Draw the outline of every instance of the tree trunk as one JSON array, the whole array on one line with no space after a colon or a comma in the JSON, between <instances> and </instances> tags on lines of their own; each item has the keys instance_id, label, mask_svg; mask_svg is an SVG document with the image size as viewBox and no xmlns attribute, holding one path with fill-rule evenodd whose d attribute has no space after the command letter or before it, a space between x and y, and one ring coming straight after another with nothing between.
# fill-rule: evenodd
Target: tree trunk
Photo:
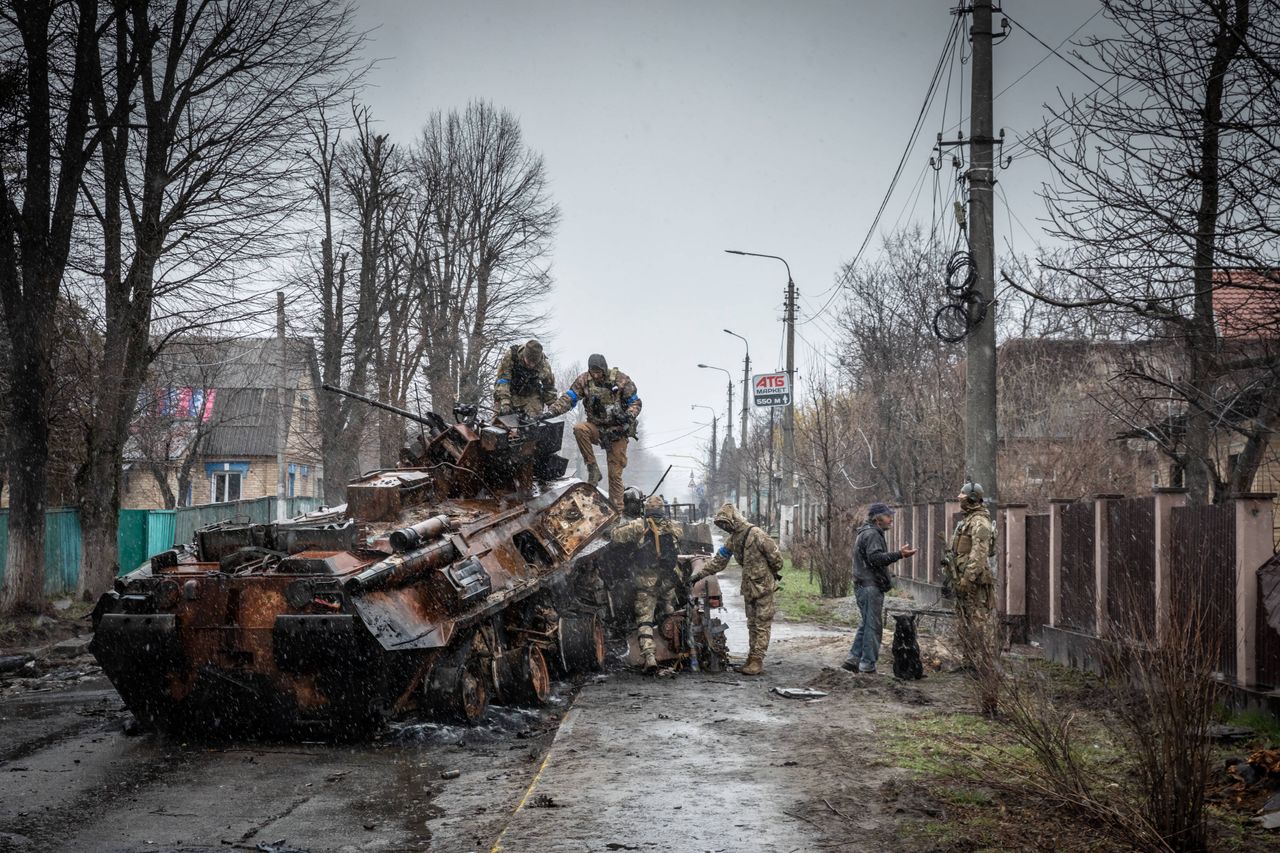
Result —
<instances>
[{"instance_id":1,"label":"tree trunk","mask_svg":"<svg viewBox=\"0 0 1280 853\"><path fill-rule=\"evenodd\" d=\"M45 568L45 496L48 454L48 428L41 404L45 398L47 385L44 372L38 365L45 360L31 351L19 354L21 350L39 346L33 341L28 341L25 347L14 346L15 369L11 378L9 406L12 419L10 434L10 473L11 503L8 521L9 542L3 587L0 591L0 613L38 613L43 611L46 603L44 584Z\"/></svg>"},{"instance_id":2,"label":"tree trunk","mask_svg":"<svg viewBox=\"0 0 1280 853\"><path fill-rule=\"evenodd\" d=\"M119 572L117 545L121 456L119 443L112 440L114 436L100 436L95 440L90 440L89 457L82 472L79 506L79 514L82 537L82 560L78 591L86 601L95 599L110 588Z\"/></svg>"}]
</instances>

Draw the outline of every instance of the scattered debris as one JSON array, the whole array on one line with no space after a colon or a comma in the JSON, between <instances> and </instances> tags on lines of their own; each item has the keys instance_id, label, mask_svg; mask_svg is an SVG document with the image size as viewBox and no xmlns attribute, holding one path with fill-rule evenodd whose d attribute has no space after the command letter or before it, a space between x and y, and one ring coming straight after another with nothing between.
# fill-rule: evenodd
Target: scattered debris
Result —
<instances>
[{"instance_id":1,"label":"scattered debris","mask_svg":"<svg viewBox=\"0 0 1280 853\"><path fill-rule=\"evenodd\" d=\"M16 655L10 655L0 656L0 673L16 672L24 667L33 660L32 656L27 654L18 654Z\"/></svg>"},{"instance_id":2,"label":"scattered debris","mask_svg":"<svg viewBox=\"0 0 1280 853\"><path fill-rule=\"evenodd\" d=\"M1206 731L1206 736L1212 740L1229 741L1245 740L1253 736L1254 730L1244 727L1226 724L1212 724Z\"/></svg>"},{"instance_id":3,"label":"scattered debris","mask_svg":"<svg viewBox=\"0 0 1280 853\"><path fill-rule=\"evenodd\" d=\"M554 798L546 794L538 794L529 800L527 804L529 808L560 808L561 804L555 801Z\"/></svg>"},{"instance_id":4,"label":"scattered debris","mask_svg":"<svg viewBox=\"0 0 1280 853\"><path fill-rule=\"evenodd\" d=\"M786 698L792 698L810 700L824 698L830 694L826 692L809 687L774 687L771 691Z\"/></svg>"},{"instance_id":5,"label":"scattered debris","mask_svg":"<svg viewBox=\"0 0 1280 853\"><path fill-rule=\"evenodd\" d=\"M261 842L257 844L256 849L262 853L311 853L307 849L288 846L285 839L283 838L273 842Z\"/></svg>"},{"instance_id":6,"label":"scattered debris","mask_svg":"<svg viewBox=\"0 0 1280 853\"><path fill-rule=\"evenodd\" d=\"M461 774L460 770L454 769L452 770L448 770L440 772L440 779L449 780L459 778Z\"/></svg>"},{"instance_id":7,"label":"scattered debris","mask_svg":"<svg viewBox=\"0 0 1280 853\"><path fill-rule=\"evenodd\" d=\"M123 734L130 737L139 735L143 733L143 728L137 719L130 713L126 713L121 721L121 727Z\"/></svg>"}]
</instances>

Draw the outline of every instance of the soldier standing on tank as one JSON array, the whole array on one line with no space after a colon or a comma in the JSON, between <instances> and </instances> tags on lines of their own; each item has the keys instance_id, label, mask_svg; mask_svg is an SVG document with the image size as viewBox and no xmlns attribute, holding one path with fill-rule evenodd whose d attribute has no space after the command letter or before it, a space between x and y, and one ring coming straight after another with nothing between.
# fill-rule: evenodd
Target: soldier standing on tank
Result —
<instances>
[{"instance_id":1,"label":"soldier standing on tank","mask_svg":"<svg viewBox=\"0 0 1280 853\"><path fill-rule=\"evenodd\" d=\"M748 660L737 670L744 675L760 675L763 671L763 661L770 641L771 625L776 610L774 598L784 561L777 545L765 531L749 522L732 503L724 503L714 518L715 525L727 534L727 539L710 561L689 579L692 584L727 567L731 557L736 559L742 569L741 593L744 599L749 639Z\"/></svg>"},{"instance_id":2,"label":"soldier standing on tank","mask_svg":"<svg viewBox=\"0 0 1280 853\"><path fill-rule=\"evenodd\" d=\"M498 416L522 411L528 418L536 418L542 414L544 406L556 400L556 381L550 364L544 354L543 346L537 339L531 339L524 344L511 346L504 354L498 368L494 389L494 409Z\"/></svg>"},{"instance_id":3,"label":"soldier standing on tank","mask_svg":"<svg viewBox=\"0 0 1280 853\"><path fill-rule=\"evenodd\" d=\"M636 562L634 615L637 628L639 649L643 658L643 670L651 675L657 668L653 635L657 622L658 606L660 602L669 603L673 596L678 578L677 554L679 541L683 532L680 524L667 517L664 499L656 495L645 499L642 517L616 525L608 534L612 542L636 546Z\"/></svg>"},{"instance_id":4,"label":"soldier standing on tank","mask_svg":"<svg viewBox=\"0 0 1280 853\"><path fill-rule=\"evenodd\" d=\"M955 529L948 548L949 560L943 571L950 571L950 585L955 595L961 645L966 664L974 671L979 683L980 702L983 713L994 714L998 698L992 693L993 679L986 677L993 674L996 654L994 580L989 560L993 553L994 527L984 500L984 493L981 484L966 482L958 495L964 516Z\"/></svg>"},{"instance_id":5,"label":"soldier standing on tank","mask_svg":"<svg viewBox=\"0 0 1280 853\"><path fill-rule=\"evenodd\" d=\"M623 472L627 463L627 442L636 436L636 424L642 405L634 382L616 367L610 368L602 354L592 354L588 361L588 371L579 375L562 395L548 406L550 415L562 415L582 401L587 421L575 425L573 432L581 455L588 468L588 482L595 486L602 479L593 447L598 444L606 451L609 500L615 510L621 512L623 505Z\"/></svg>"}]
</instances>

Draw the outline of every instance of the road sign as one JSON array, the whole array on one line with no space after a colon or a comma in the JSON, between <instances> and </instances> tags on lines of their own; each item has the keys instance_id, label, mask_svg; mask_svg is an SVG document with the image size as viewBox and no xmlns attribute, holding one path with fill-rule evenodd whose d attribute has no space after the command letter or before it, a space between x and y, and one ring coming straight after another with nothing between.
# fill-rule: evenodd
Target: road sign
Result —
<instances>
[{"instance_id":1,"label":"road sign","mask_svg":"<svg viewBox=\"0 0 1280 853\"><path fill-rule=\"evenodd\" d=\"M754 405L758 407L785 406L791 402L791 391L786 372L777 372L752 376L752 393Z\"/></svg>"}]
</instances>

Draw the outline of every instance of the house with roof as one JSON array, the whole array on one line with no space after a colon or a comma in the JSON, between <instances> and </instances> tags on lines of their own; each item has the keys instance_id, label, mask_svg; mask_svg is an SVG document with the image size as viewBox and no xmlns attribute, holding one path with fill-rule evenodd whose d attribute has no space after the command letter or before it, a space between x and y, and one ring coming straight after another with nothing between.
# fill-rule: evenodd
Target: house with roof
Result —
<instances>
[{"instance_id":1,"label":"house with roof","mask_svg":"<svg viewBox=\"0 0 1280 853\"><path fill-rule=\"evenodd\" d=\"M122 508L163 508L239 500L276 495L280 419L283 415L286 496L321 497L322 469L313 370L317 353L310 338L287 338L283 352L278 338L189 338L169 342L156 362L141 394L127 444L121 487Z\"/></svg>"},{"instance_id":2,"label":"house with roof","mask_svg":"<svg viewBox=\"0 0 1280 853\"><path fill-rule=\"evenodd\" d=\"M1140 494L1162 479L1162 458L1147 441L1132 441L1121 435L1125 427L1123 404L1117 399L1114 381L1134 359L1160 357L1159 348L1144 342L1098 339L1016 338L1003 342L998 349L998 459L1001 499L1044 507L1050 498L1106 493Z\"/></svg>"},{"instance_id":3,"label":"house with roof","mask_svg":"<svg viewBox=\"0 0 1280 853\"><path fill-rule=\"evenodd\" d=\"M1224 417L1226 429L1219 430L1216 445L1220 471L1230 470L1241 453L1260 454L1260 461L1246 492L1280 493L1280 273L1263 274L1255 271L1223 270L1214 276L1213 303L1222 364L1230 369L1233 396Z\"/></svg>"}]
</instances>

